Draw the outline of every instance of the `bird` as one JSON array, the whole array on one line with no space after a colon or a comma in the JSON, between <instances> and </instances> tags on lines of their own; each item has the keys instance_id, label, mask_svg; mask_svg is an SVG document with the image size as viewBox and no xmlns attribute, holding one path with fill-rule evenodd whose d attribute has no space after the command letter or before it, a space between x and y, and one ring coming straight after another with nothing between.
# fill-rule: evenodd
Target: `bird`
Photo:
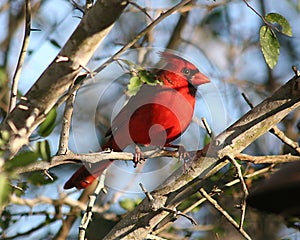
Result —
<instances>
[{"instance_id":1,"label":"bird","mask_svg":"<svg viewBox=\"0 0 300 240\"><path fill-rule=\"evenodd\" d=\"M161 69L153 70L156 74L152 74L163 83L154 85L144 83L136 94L130 97L126 105L120 111L113 120L105 136L109 139L101 148L108 149L118 152L123 151L123 149L132 144L147 146L165 147L171 146L171 142L178 138L187 128L192 120L195 105L197 86L210 82L209 78L199 71L197 67L189 61L175 54L168 52L160 52L160 56L165 65ZM92 164L88 166L81 166L64 185L64 189L69 189L75 187L78 189L83 189L91 185L94 180L101 175L104 170L109 167L113 160L107 160Z\"/></svg>"}]
</instances>

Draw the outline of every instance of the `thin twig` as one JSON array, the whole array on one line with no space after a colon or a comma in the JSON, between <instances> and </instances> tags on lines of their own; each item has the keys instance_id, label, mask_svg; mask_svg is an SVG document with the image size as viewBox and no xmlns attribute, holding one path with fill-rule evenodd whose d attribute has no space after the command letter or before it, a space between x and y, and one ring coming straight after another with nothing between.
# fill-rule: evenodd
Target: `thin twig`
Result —
<instances>
[{"instance_id":1,"label":"thin twig","mask_svg":"<svg viewBox=\"0 0 300 240\"><path fill-rule=\"evenodd\" d=\"M99 181L93 193L94 194L89 195L89 201L85 212L82 218L81 223L79 229L79 240L83 240L85 239L85 235L88 225L91 221L92 220L93 208L95 204L97 197L102 189L105 189L105 187L104 183L107 170L104 170L100 177L99 176Z\"/></svg>"},{"instance_id":2,"label":"thin twig","mask_svg":"<svg viewBox=\"0 0 300 240\"><path fill-rule=\"evenodd\" d=\"M242 229L240 229L239 224L222 208L215 199L213 199L202 187L199 191L203 196L204 197L221 213L236 229L240 232L245 239L251 240L251 237Z\"/></svg>"},{"instance_id":3,"label":"thin twig","mask_svg":"<svg viewBox=\"0 0 300 240\"><path fill-rule=\"evenodd\" d=\"M246 198L247 198L249 193L244 178L241 168L241 165L234 159L229 157L230 162L235 166L237 172L238 178L239 178L242 185L243 193L244 191L244 196L240 207L241 211L241 217L239 227L239 229L243 229L243 225L245 217L246 209Z\"/></svg>"},{"instance_id":4,"label":"thin twig","mask_svg":"<svg viewBox=\"0 0 300 240\"><path fill-rule=\"evenodd\" d=\"M278 138L285 144L292 148L294 150L300 155L300 149L299 144L286 136L283 131L282 131L276 126L275 126L268 131L273 134Z\"/></svg>"},{"instance_id":5,"label":"thin twig","mask_svg":"<svg viewBox=\"0 0 300 240\"><path fill-rule=\"evenodd\" d=\"M259 16L266 26L272 29L276 30L276 31L281 33L282 31L276 26L267 21L265 17L252 7L247 1L248 0L243 0L247 7L251 9L257 16Z\"/></svg>"},{"instance_id":6,"label":"thin twig","mask_svg":"<svg viewBox=\"0 0 300 240\"><path fill-rule=\"evenodd\" d=\"M193 2L193 0L184 0L176 5L170 9L166 11L161 13L159 17L158 17L153 21L145 28L140 32L129 42L125 45L118 51L106 61L93 71L93 73L99 73L111 63L120 57L122 53L123 53L129 49L140 39L150 32L152 29L166 18L175 12L179 10L184 6L188 4ZM92 77L87 77L86 79L79 84L74 85L72 89L70 89L66 95L68 95L79 89L83 83L91 78ZM62 99L66 96L63 96L61 101L60 99L59 102L63 102L64 100Z\"/></svg>"},{"instance_id":7,"label":"thin twig","mask_svg":"<svg viewBox=\"0 0 300 240\"><path fill-rule=\"evenodd\" d=\"M77 154L70 151L64 155L57 155L52 157L51 161L40 161L21 167L15 169L15 173L19 174L27 172L40 171L49 170L49 169L60 165L73 163L92 163L90 164L98 163L105 160L112 160L119 161L117 160L126 161L133 161L134 157L134 153L124 152L110 152L106 151L93 153L83 154ZM179 154L177 150L176 151L168 150L151 150L143 152L144 159L148 158L163 157L161 156L168 157L174 157L178 158Z\"/></svg>"},{"instance_id":8,"label":"thin twig","mask_svg":"<svg viewBox=\"0 0 300 240\"><path fill-rule=\"evenodd\" d=\"M68 147L70 130L72 114L73 114L73 106L75 99L77 91L73 91L75 92L71 93L66 101L66 103L63 116L62 127L61 131L60 136L59 144L58 155L62 155L67 153L69 151ZM72 83L71 88L73 85Z\"/></svg>"},{"instance_id":9,"label":"thin twig","mask_svg":"<svg viewBox=\"0 0 300 240\"><path fill-rule=\"evenodd\" d=\"M142 12L152 21L154 21L152 17L147 13L146 9L141 7L141 6L136 3L132 1L128 1L128 3L132 5L138 9Z\"/></svg>"},{"instance_id":10,"label":"thin twig","mask_svg":"<svg viewBox=\"0 0 300 240\"><path fill-rule=\"evenodd\" d=\"M176 215L182 216L186 218L191 221L191 222L193 225L197 225L197 223L194 218L193 218L182 212L177 210L176 208L172 209L164 207L162 208L161 209L161 210L166 211L173 214L173 218L175 218L178 216Z\"/></svg>"},{"instance_id":11,"label":"thin twig","mask_svg":"<svg viewBox=\"0 0 300 240\"><path fill-rule=\"evenodd\" d=\"M210 138L214 138L214 134L211 129L208 123L207 122L206 118L204 117L202 117L201 120L205 128L207 133L210 137Z\"/></svg>"},{"instance_id":12,"label":"thin twig","mask_svg":"<svg viewBox=\"0 0 300 240\"><path fill-rule=\"evenodd\" d=\"M254 106L245 93L243 93L241 94L244 99L251 109L255 107Z\"/></svg>"},{"instance_id":13,"label":"thin twig","mask_svg":"<svg viewBox=\"0 0 300 240\"><path fill-rule=\"evenodd\" d=\"M31 29L31 7L30 0L26 0L25 3L25 29L24 36L21 49L20 55L17 63L16 70L13 77L12 84L10 100L9 107L9 112L10 112L15 108L17 100L18 86L20 76L22 68L25 58L29 42L29 38Z\"/></svg>"},{"instance_id":14,"label":"thin twig","mask_svg":"<svg viewBox=\"0 0 300 240\"><path fill-rule=\"evenodd\" d=\"M240 153L234 157L240 160L247 161L256 164L276 164L289 162L300 161L300 156L295 156L290 154L280 155L261 156L254 156Z\"/></svg>"},{"instance_id":15,"label":"thin twig","mask_svg":"<svg viewBox=\"0 0 300 240\"><path fill-rule=\"evenodd\" d=\"M271 166L269 166L262 169L256 171L252 173L248 174L244 176L244 179L248 179L270 172ZM183 214L184 212L186 214L202 204L208 200L204 197L202 197L200 198L190 206L183 210ZM228 182L221 187L220 187L222 191L224 188L228 188L233 186L239 183L240 181L240 179L235 179ZM170 220L169 222L163 225L159 228L154 231L153 230L153 234L157 234L161 232L173 223ZM212 196L216 194L215 192L213 193L211 193L210 196Z\"/></svg>"},{"instance_id":16,"label":"thin twig","mask_svg":"<svg viewBox=\"0 0 300 240\"><path fill-rule=\"evenodd\" d=\"M142 190L148 199L149 201L153 201L154 199L152 195L148 192L142 183L139 183L140 186Z\"/></svg>"},{"instance_id":17,"label":"thin twig","mask_svg":"<svg viewBox=\"0 0 300 240\"><path fill-rule=\"evenodd\" d=\"M274 165L269 165L271 166L268 166L264 168L257 170L244 176L244 179L251 179L251 178L259 176L263 174L268 173L273 169ZM220 189L227 188L234 186L234 185L239 183L240 181L241 180L237 178L233 180L223 185L225 186Z\"/></svg>"}]
</instances>

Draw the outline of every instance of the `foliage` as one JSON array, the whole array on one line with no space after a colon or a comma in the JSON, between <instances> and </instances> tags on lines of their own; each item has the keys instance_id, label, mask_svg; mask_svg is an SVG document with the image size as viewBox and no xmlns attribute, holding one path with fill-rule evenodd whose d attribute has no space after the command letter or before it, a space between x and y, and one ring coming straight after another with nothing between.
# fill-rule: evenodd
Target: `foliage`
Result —
<instances>
[{"instance_id":1,"label":"foliage","mask_svg":"<svg viewBox=\"0 0 300 240\"><path fill-rule=\"evenodd\" d=\"M276 35L276 31L290 37L292 37L292 30L290 25L288 21L281 15L277 13L268 13L264 19L270 24L266 25L265 25L260 28L260 42L262 51L267 64L272 69L274 68L278 61L278 57L280 53L279 51L280 45ZM273 24L278 24L278 26L277 26Z\"/></svg>"}]
</instances>

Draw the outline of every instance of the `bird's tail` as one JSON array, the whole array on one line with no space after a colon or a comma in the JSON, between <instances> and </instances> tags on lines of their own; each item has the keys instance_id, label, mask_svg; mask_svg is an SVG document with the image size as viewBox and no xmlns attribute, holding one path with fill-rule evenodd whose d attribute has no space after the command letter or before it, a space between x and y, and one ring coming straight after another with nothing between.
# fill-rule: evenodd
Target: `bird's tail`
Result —
<instances>
[{"instance_id":1,"label":"bird's tail","mask_svg":"<svg viewBox=\"0 0 300 240\"><path fill-rule=\"evenodd\" d=\"M82 189L87 187L92 184L94 180L102 174L105 169L106 169L112 164L113 160L105 160L98 163L93 164L92 163L90 167L86 166L83 166L78 169L64 185L64 189L69 189L75 187L78 189ZM109 148L114 150L115 151L120 151L113 138L111 138L103 147L102 145L102 149L106 149Z\"/></svg>"}]
</instances>

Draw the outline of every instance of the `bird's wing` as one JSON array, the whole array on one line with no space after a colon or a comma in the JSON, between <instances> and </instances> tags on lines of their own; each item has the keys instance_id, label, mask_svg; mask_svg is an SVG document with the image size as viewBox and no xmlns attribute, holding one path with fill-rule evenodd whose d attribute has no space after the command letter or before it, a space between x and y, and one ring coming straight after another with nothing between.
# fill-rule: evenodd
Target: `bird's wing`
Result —
<instances>
[{"instance_id":1,"label":"bird's wing","mask_svg":"<svg viewBox=\"0 0 300 240\"><path fill-rule=\"evenodd\" d=\"M111 126L107 131L105 135L105 137L107 137L111 135L116 131L127 123L128 123L130 119L134 113L137 109L145 104L153 102L153 100L155 96L160 90L159 86L153 86L146 84L144 84L141 88L137 93L137 94L129 98L128 102L127 103L120 111L115 117L112 122Z\"/></svg>"}]
</instances>

